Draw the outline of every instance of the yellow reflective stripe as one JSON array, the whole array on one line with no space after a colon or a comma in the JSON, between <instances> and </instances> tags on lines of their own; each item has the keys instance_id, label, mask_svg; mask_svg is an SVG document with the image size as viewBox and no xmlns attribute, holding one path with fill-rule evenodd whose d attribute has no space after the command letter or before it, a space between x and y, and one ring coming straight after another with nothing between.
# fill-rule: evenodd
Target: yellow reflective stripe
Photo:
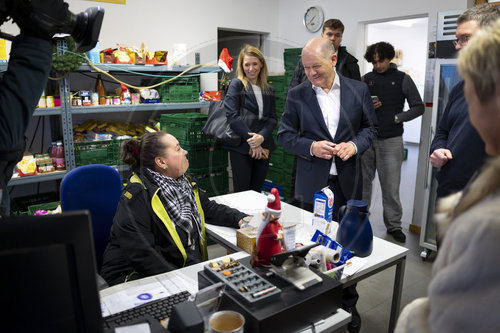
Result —
<instances>
[{"instance_id":1,"label":"yellow reflective stripe","mask_svg":"<svg viewBox=\"0 0 500 333\"><path fill-rule=\"evenodd\" d=\"M135 173L134 172L130 179L130 182L133 183L139 183L145 188L146 188L139 176Z\"/></svg>"},{"instance_id":2,"label":"yellow reflective stripe","mask_svg":"<svg viewBox=\"0 0 500 333\"><path fill-rule=\"evenodd\" d=\"M152 208L155 213L160 219L163 223L174 241L177 247L181 253L184 259L184 263L183 266L185 266L187 255L184 247L177 232L166 211L163 204L159 198L158 193L160 189L158 188L151 200Z\"/></svg>"},{"instance_id":3,"label":"yellow reflective stripe","mask_svg":"<svg viewBox=\"0 0 500 333\"><path fill-rule=\"evenodd\" d=\"M193 188L196 200L197 208L200 215L202 228L202 233L201 231L202 238L200 242L201 250L203 261L204 261L208 260L208 256L207 245L205 227L205 219L203 210L201 205L201 201L200 201L198 188L195 187Z\"/></svg>"},{"instance_id":4,"label":"yellow reflective stripe","mask_svg":"<svg viewBox=\"0 0 500 333\"><path fill-rule=\"evenodd\" d=\"M128 198L129 199L130 199L134 196L129 192L128 191L124 193L124 196Z\"/></svg>"}]
</instances>

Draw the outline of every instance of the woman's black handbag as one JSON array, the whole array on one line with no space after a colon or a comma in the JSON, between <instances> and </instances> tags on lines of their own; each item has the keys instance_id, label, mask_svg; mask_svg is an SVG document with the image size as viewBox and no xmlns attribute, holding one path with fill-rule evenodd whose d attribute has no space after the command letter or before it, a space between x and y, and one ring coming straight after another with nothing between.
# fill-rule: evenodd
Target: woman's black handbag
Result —
<instances>
[{"instance_id":1,"label":"woman's black handbag","mask_svg":"<svg viewBox=\"0 0 500 333\"><path fill-rule=\"evenodd\" d=\"M210 102L208 114L208 118L205 125L202 130L206 135L210 137L218 140L225 144L233 146L239 146L242 140L242 138L238 136L230 126L226 116L226 111L224 107L224 100L219 101L214 101Z\"/></svg>"}]
</instances>

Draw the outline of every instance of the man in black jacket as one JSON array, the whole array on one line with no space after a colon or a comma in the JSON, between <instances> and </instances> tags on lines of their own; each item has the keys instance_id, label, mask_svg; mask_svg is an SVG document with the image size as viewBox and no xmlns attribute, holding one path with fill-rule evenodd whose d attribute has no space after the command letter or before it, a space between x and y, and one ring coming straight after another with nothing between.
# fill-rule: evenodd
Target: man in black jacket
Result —
<instances>
[{"instance_id":1,"label":"man in black jacket","mask_svg":"<svg viewBox=\"0 0 500 333\"><path fill-rule=\"evenodd\" d=\"M344 25L339 19L330 19L324 22L321 36L330 40L337 53L337 63L335 67L337 72L341 75L345 77L357 80L361 80L361 78L357 59L349 53L347 52L345 47L340 46L344 31ZM294 87L307 80L304 68L300 58L289 85L289 89Z\"/></svg>"},{"instance_id":2,"label":"man in black jacket","mask_svg":"<svg viewBox=\"0 0 500 333\"><path fill-rule=\"evenodd\" d=\"M406 238L401 226L402 208L399 196L400 179L404 152L403 139L403 122L409 121L422 115L425 109L424 105L415 84L410 76L398 70L396 65L390 61L395 57L394 47L386 42L380 42L368 46L365 56L366 60L373 64L373 71L364 75L362 79L369 87L379 127L377 138L373 141L372 146L365 151L361 157L361 161L363 176L363 200L370 205L372 189L372 183L377 171L382 192L383 218L387 231L397 242L405 242ZM404 111L405 99L408 103L410 110Z\"/></svg>"}]
</instances>

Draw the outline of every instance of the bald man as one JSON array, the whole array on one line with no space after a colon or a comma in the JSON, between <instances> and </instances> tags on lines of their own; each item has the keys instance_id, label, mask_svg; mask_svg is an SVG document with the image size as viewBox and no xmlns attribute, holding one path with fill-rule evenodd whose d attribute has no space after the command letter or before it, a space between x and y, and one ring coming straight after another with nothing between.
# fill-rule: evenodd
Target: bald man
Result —
<instances>
[{"instance_id":1,"label":"bald man","mask_svg":"<svg viewBox=\"0 0 500 333\"><path fill-rule=\"evenodd\" d=\"M362 181L359 157L371 144L377 132L375 112L368 88L364 83L337 75L335 68L337 58L332 44L325 38L314 38L306 44L302 52L302 59L308 80L289 91L277 138L279 145L298 156L296 178L295 199L303 203L304 208L312 210L313 197L315 192L326 186L330 186L335 194L334 203L334 219L338 220L338 208L343 205L350 199L361 199Z\"/></svg>"},{"instance_id":2,"label":"bald man","mask_svg":"<svg viewBox=\"0 0 500 333\"><path fill-rule=\"evenodd\" d=\"M337 75L335 68L337 60L334 47L326 38L315 38L308 42L302 52L302 60L308 80L289 90L285 107L278 132L277 140L284 148L297 156L295 199L302 208L312 211L314 193L327 186L334 192L333 218L338 222L338 209L350 199L362 199L362 180L360 160L360 154L370 146L377 133L376 117L368 88L364 83ZM352 320L348 325L348 332L360 332L361 320L356 308L358 296L354 285L344 289L342 296L342 307L352 313Z\"/></svg>"}]
</instances>

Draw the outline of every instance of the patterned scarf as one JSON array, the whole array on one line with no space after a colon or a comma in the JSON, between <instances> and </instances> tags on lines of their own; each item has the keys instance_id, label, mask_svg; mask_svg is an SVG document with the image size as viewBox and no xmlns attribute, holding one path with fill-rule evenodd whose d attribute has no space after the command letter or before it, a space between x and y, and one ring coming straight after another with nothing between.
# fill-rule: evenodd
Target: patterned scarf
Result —
<instances>
[{"instance_id":1,"label":"patterned scarf","mask_svg":"<svg viewBox=\"0 0 500 333\"><path fill-rule=\"evenodd\" d=\"M197 208L195 195L191 185L185 175L184 175L177 179L170 178L152 170L147 169L150 174L159 187L164 200L166 210L168 213L170 218L177 227L185 231L188 235L188 246L194 251L195 243L194 238L197 233L201 240L201 218Z\"/></svg>"}]
</instances>

